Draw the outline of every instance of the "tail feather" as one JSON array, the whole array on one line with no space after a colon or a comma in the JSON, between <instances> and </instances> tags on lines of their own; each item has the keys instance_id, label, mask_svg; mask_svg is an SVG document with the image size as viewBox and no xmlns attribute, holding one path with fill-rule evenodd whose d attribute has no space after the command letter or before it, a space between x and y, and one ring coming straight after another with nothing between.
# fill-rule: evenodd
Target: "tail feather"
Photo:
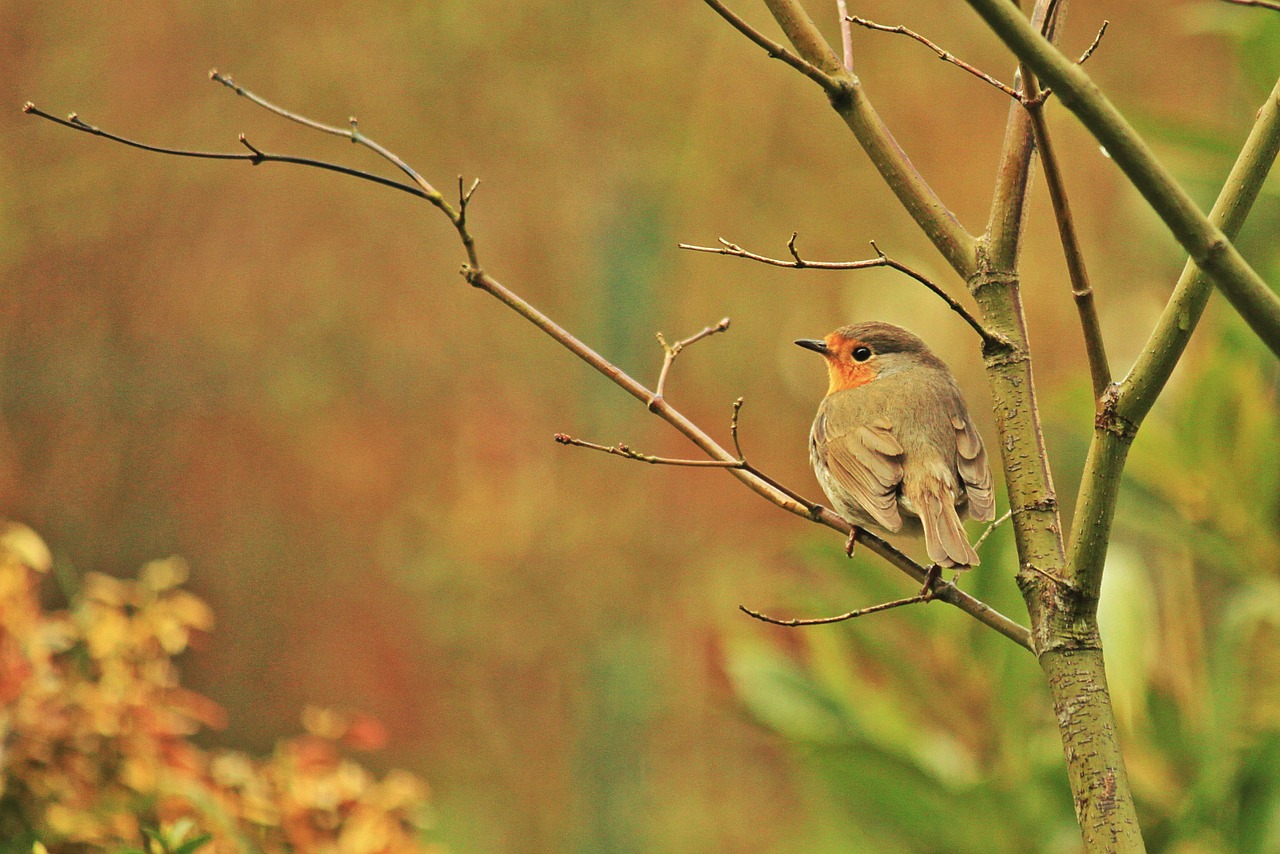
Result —
<instances>
[{"instance_id":1,"label":"tail feather","mask_svg":"<svg viewBox=\"0 0 1280 854\"><path fill-rule=\"evenodd\" d=\"M979 557L969 542L967 534L961 523L955 507L954 497L949 490L938 483L933 489L924 488L915 504L919 508L927 551L930 560L943 567L976 566L980 563Z\"/></svg>"}]
</instances>

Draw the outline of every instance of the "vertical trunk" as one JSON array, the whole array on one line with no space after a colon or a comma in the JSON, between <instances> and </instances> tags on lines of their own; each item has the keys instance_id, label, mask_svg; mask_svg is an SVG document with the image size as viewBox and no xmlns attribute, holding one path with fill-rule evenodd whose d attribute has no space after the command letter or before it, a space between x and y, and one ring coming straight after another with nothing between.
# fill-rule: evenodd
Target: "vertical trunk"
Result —
<instances>
[{"instance_id":1,"label":"vertical trunk","mask_svg":"<svg viewBox=\"0 0 1280 854\"><path fill-rule=\"evenodd\" d=\"M1145 851L1119 745L1107 684L1096 618L1097 595L1086 595L1075 583L1066 555L1057 501L1044 442L1017 273L992 268L990 258L980 252L980 272L970 279L969 286L981 308L986 325L1009 340L1008 347L990 348L984 354L993 402L1019 557L1018 583L1030 613L1033 645L1052 696L1077 816L1088 853Z\"/></svg>"},{"instance_id":2,"label":"vertical trunk","mask_svg":"<svg viewBox=\"0 0 1280 854\"><path fill-rule=\"evenodd\" d=\"M1106 680L1101 648L1054 649L1040 655L1040 663L1049 685L1066 758L1075 809L1087 852L1143 852L1145 848L1136 816L1117 736L1114 716Z\"/></svg>"}]
</instances>

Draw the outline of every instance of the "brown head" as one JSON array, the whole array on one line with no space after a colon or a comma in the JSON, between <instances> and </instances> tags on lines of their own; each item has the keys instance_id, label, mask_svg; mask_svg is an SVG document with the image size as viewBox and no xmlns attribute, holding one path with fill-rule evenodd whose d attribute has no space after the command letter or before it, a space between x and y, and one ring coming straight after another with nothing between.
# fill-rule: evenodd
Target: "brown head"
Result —
<instances>
[{"instance_id":1,"label":"brown head","mask_svg":"<svg viewBox=\"0 0 1280 854\"><path fill-rule=\"evenodd\" d=\"M945 366L929 349L922 339L901 327L878 321L871 321L839 328L820 339L799 339L796 344L819 353L826 359L829 379L828 394L859 387L883 375L917 367L941 368L945 372Z\"/></svg>"}]
</instances>

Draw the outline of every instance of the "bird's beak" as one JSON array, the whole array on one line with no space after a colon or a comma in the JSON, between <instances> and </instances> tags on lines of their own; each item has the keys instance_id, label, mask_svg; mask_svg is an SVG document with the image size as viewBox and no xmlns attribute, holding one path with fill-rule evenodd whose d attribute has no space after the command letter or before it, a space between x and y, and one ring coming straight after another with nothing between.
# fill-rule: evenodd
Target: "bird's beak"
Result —
<instances>
[{"instance_id":1,"label":"bird's beak","mask_svg":"<svg viewBox=\"0 0 1280 854\"><path fill-rule=\"evenodd\" d=\"M830 352L827 343L820 339L800 339L793 342L799 346L814 351L825 356Z\"/></svg>"}]
</instances>

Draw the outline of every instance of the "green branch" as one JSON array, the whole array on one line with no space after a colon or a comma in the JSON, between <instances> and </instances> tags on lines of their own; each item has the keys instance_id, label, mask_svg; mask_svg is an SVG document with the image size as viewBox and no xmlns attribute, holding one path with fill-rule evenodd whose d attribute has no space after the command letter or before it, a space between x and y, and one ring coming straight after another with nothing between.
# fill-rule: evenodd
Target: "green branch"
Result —
<instances>
[{"instance_id":1,"label":"green branch","mask_svg":"<svg viewBox=\"0 0 1280 854\"><path fill-rule=\"evenodd\" d=\"M1070 573L1090 600L1096 603L1124 464L1134 435L1165 385L1185 349L1212 292L1210 279L1189 260L1147 343L1127 377L1120 384L1112 386L1100 410L1081 485L1071 543ZM1210 220L1232 238L1240 230L1280 150L1280 80L1263 106L1211 212Z\"/></svg>"},{"instance_id":2,"label":"green branch","mask_svg":"<svg viewBox=\"0 0 1280 854\"><path fill-rule=\"evenodd\" d=\"M1137 133L1079 66L1064 56L1036 30L1011 0L969 0L970 4L1009 48L1051 88L1060 101L1081 120L1162 219L1198 266L1205 271L1259 337L1280 356L1280 299L1246 262L1223 232L1209 221L1180 186L1166 172Z\"/></svg>"}]
</instances>

